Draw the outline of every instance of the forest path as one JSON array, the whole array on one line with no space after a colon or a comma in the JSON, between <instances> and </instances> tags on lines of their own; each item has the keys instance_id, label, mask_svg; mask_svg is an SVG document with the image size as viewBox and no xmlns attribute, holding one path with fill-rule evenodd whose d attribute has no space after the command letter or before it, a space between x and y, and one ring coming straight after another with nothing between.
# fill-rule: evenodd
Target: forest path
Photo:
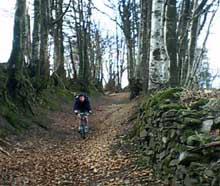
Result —
<instances>
[{"instance_id":1,"label":"forest path","mask_svg":"<svg viewBox=\"0 0 220 186\"><path fill-rule=\"evenodd\" d=\"M17 141L10 150L10 156L0 155L0 186L12 185L21 186L26 185L53 186L57 185L62 186L95 186L114 185L143 186L147 185L158 186L163 184L159 180L155 180L151 170L140 168L135 164L136 154L128 152L113 147L121 140L121 137L127 129L128 118L132 115L135 103L129 101L127 92L94 99L93 101L94 114L90 116L89 121L91 127L89 135L85 140L81 139L77 131L78 125L78 119L72 113L71 105L66 105L62 106L62 111L54 111L48 114L51 120L51 124L49 130L37 129L25 134L22 138L14 140Z\"/></svg>"}]
</instances>

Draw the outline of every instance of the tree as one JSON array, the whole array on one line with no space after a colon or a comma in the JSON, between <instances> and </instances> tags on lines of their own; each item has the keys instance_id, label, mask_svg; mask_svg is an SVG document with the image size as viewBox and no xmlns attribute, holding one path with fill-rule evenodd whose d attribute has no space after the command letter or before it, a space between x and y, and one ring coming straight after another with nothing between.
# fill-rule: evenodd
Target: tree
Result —
<instances>
[{"instance_id":1,"label":"tree","mask_svg":"<svg viewBox=\"0 0 220 186\"><path fill-rule=\"evenodd\" d=\"M138 60L137 75L136 75L138 79L142 79L143 84L143 88L145 95L148 91L149 73L149 65L150 49L150 45L151 25L151 16L152 4L152 0L144 1L146 0L142 0L140 1L141 11L141 18L139 32L139 36Z\"/></svg>"},{"instance_id":2,"label":"tree","mask_svg":"<svg viewBox=\"0 0 220 186\"><path fill-rule=\"evenodd\" d=\"M180 4L180 11L178 17L177 38L178 36L177 45L177 61L178 67L177 71L178 73L179 85L181 86L183 85L186 78L187 70L187 62L186 62L188 43L188 39L189 33L188 33L190 22L191 13L192 9L190 0L183 0Z\"/></svg>"},{"instance_id":3,"label":"tree","mask_svg":"<svg viewBox=\"0 0 220 186\"><path fill-rule=\"evenodd\" d=\"M149 90L155 90L160 88L160 86L164 84L167 80L166 73L167 65L166 60L167 62L167 57L166 52L164 46L164 40L163 31L164 27L163 20L164 1L153 0L152 3L152 12L151 39L150 52L149 73Z\"/></svg>"},{"instance_id":4,"label":"tree","mask_svg":"<svg viewBox=\"0 0 220 186\"><path fill-rule=\"evenodd\" d=\"M55 72L63 79L65 79L66 75L64 67L64 45L63 26L63 13L64 15L63 8L63 0L55 1L53 0L52 7L53 7L51 11L55 11L55 18L53 18L53 23L52 21L53 26L52 27L52 31L54 42L54 60Z\"/></svg>"},{"instance_id":5,"label":"tree","mask_svg":"<svg viewBox=\"0 0 220 186\"><path fill-rule=\"evenodd\" d=\"M25 31L26 24L25 18L26 20L26 0L17 0L16 3L16 9L14 21L14 27L13 46L12 51L10 57L8 61L8 80L7 85L9 94L10 94L14 99L16 95L19 88L19 84L22 79L24 71L25 59L23 48L25 44L23 34Z\"/></svg>"},{"instance_id":6,"label":"tree","mask_svg":"<svg viewBox=\"0 0 220 186\"><path fill-rule=\"evenodd\" d=\"M137 0L120 0L119 3L118 9L121 20L121 28L124 34L127 48L127 67L129 84L130 85L131 98L133 98L136 93L133 93L133 88L135 84L135 79L136 79L135 75L136 63L136 58L137 56L136 51L138 35L139 23L139 18L138 14L139 8L139 4L135 1Z\"/></svg>"},{"instance_id":7,"label":"tree","mask_svg":"<svg viewBox=\"0 0 220 186\"><path fill-rule=\"evenodd\" d=\"M89 47L90 35L89 31L90 31L91 22L90 17L91 19L91 1L89 0L87 4L81 0L76 1L78 2L73 2L73 8L74 16L73 16L75 24L76 39L78 56L79 62L79 73L78 77L80 81L87 83L89 83L90 73L89 54Z\"/></svg>"},{"instance_id":8,"label":"tree","mask_svg":"<svg viewBox=\"0 0 220 186\"><path fill-rule=\"evenodd\" d=\"M32 37L33 38L32 47L32 58L30 66L31 74L32 77L38 74L40 74L40 33L41 19L41 15L40 8L41 10L40 4L41 6L41 1L38 0L34 0L34 25Z\"/></svg>"},{"instance_id":9,"label":"tree","mask_svg":"<svg viewBox=\"0 0 220 186\"><path fill-rule=\"evenodd\" d=\"M103 72L103 62L104 48L104 44L101 36L100 29L96 27L95 26L94 35L92 38L93 40L93 44L92 48L94 49L94 65L92 74L92 79L94 80L95 86L99 88L100 89L102 89L104 75Z\"/></svg>"},{"instance_id":10,"label":"tree","mask_svg":"<svg viewBox=\"0 0 220 186\"><path fill-rule=\"evenodd\" d=\"M49 70L49 66L48 43L49 32L50 26L49 28L50 23L49 8L49 0L35 0L34 3L34 26L33 33L32 54L32 58L30 66L31 72L31 76L35 78L34 83L33 81L35 89L43 89L47 87L48 82L50 74Z\"/></svg>"},{"instance_id":11,"label":"tree","mask_svg":"<svg viewBox=\"0 0 220 186\"><path fill-rule=\"evenodd\" d=\"M177 31L176 33L177 27L177 4L176 0L167 0L166 4L167 2L165 13L166 11L165 20L166 25L165 32L166 47L170 63L170 83L171 87L175 87L179 85L179 76L176 72L178 66L177 63Z\"/></svg>"},{"instance_id":12,"label":"tree","mask_svg":"<svg viewBox=\"0 0 220 186\"><path fill-rule=\"evenodd\" d=\"M171 86L183 86L187 88L192 88L194 83L195 85L198 80L195 80L197 72L200 67L206 41L207 41L211 24L216 11L215 7L215 3L219 1L214 0L210 2L206 0L186 0L178 1L180 8L179 10L177 6L177 1L173 1L169 0L165 2L154 0L152 8L151 42L150 49L151 49L150 56L149 81L149 89L157 89L165 85L166 87L169 80ZM208 28L199 57L195 57L198 47L198 41L203 30L208 26Z\"/></svg>"},{"instance_id":13,"label":"tree","mask_svg":"<svg viewBox=\"0 0 220 186\"><path fill-rule=\"evenodd\" d=\"M40 35L40 74L39 74L45 82L45 85L49 79L49 65L48 50L48 46L49 28L50 21L49 16L49 0L41 0L41 18Z\"/></svg>"},{"instance_id":14,"label":"tree","mask_svg":"<svg viewBox=\"0 0 220 186\"><path fill-rule=\"evenodd\" d=\"M188 67L186 79L184 86L190 89L194 88L194 84L195 78L197 78L196 74L198 73L198 68L199 70L202 63L202 61L206 48L206 43L208 39L210 31L211 26L214 18L216 14L217 10L215 7L215 3L217 2L217 9L219 5L219 1L214 0L209 4L207 0L204 0L199 3L197 1L193 1L193 5L192 22L190 29L190 37L188 49L188 58L187 63ZM198 44L197 46L199 35L200 37L201 32L204 28L204 26L208 21L208 24L206 34L203 42L201 51L197 58ZM208 15L211 11L210 19L207 19ZM213 9L214 10L210 11L212 7Z\"/></svg>"}]
</instances>

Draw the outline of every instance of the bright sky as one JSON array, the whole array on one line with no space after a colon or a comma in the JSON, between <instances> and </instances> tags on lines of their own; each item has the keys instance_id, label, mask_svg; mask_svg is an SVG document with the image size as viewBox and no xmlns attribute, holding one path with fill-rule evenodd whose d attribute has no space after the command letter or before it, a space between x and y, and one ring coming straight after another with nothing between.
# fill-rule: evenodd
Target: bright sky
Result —
<instances>
[{"instance_id":1,"label":"bright sky","mask_svg":"<svg viewBox=\"0 0 220 186\"><path fill-rule=\"evenodd\" d=\"M8 60L10 53L12 45L13 28L13 24L14 20L13 20L15 5L16 0L2 0L0 4L0 26L1 30L0 31L0 62L5 62ZM96 11L97 16L96 16L98 21L100 22L101 27L105 29L105 32L108 32L111 36L111 32L115 32L115 26L113 22L109 20L109 18ZM95 0L94 3L98 9L108 13L108 15L112 16L113 12L108 8L104 5L105 1Z\"/></svg>"},{"instance_id":2,"label":"bright sky","mask_svg":"<svg viewBox=\"0 0 220 186\"><path fill-rule=\"evenodd\" d=\"M5 1L1 1L0 6L0 45L0 62L5 62L7 61L9 57L12 44L13 26L13 17L15 2L14 0L3 0Z\"/></svg>"},{"instance_id":3,"label":"bright sky","mask_svg":"<svg viewBox=\"0 0 220 186\"><path fill-rule=\"evenodd\" d=\"M209 38L207 43L207 47L209 51L210 64L212 68L218 66L219 69L220 67L220 61L219 63L220 58L220 54L219 50L220 44L220 36L219 32L220 28L220 10L219 10L216 16L213 24L211 30L211 35L210 33Z\"/></svg>"},{"instance_id":4,"label":"bright sky","mask_svg":"<svg viewBox=\"0 0 220 186\"><path fill-rule=\"evenodd\" d=\"M0 62L5 62L8 60L10 53L12 44L13 28L13 21L14 9L16 0L1 0L0 7L0 58ZM218 33L220 29L220 11L219 9L218 13L215 18L212 28L211 34L210 34L208 42L207 41L208 55L211 69L220 69L220 54L219 50L220 44L220 34ZM102 13L97 13L97 20L100 22L101 28L104 28L105 32L109 32L110 36L112 34L111 33L115 31L115 27L114 22L110 21L108 17L101 14ZM108 8L106 8L104 4L106 0L101 1L99 0L95 0L94 3L98 8L104 12L108 13L110 16L114 16L112 11Z\"/></svg>"}]
</instances>

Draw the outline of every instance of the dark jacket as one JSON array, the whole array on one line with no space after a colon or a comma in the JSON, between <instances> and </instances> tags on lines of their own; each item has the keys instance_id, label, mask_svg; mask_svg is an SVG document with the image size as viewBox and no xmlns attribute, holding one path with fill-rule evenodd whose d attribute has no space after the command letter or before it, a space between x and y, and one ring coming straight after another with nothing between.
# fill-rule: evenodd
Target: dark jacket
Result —
<instances>
[{"instance_id":1,"label":"dark jacket","mask_svg":"<svg viewBox=\"0 0 220 186\"><path fill-rule=\"evenodd\" d=\"M87 112L91 111L90 101L89 100L88 96L84 95L82 96L85 96L85 100L84 102L80 102L79 97L83 94L79 94L81 95L75 97L75 99L73 109L76 110L80 111L81 112Z\"/></svg>"}]
</instances>

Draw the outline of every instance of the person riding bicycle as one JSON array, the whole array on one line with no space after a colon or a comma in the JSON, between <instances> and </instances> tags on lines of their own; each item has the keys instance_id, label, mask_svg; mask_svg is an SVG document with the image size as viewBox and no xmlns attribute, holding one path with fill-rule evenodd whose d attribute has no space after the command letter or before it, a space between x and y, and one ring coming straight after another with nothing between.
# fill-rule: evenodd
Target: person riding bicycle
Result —
<instances>
[{"instance_id":1,"label":"person riding bicycle","mask_svg":"<svg viewBox=\"0 0 220 186\"><path fill-rule=\"evenodd\" d=\"M92 112L91 106L90 103L88 96L84 93L80 93L79 95L75 97L75 99L73 109L75 114L78 115L81 113L87 113L91 114ZM86 117L87 123L86 129L88 132L88 117ZM80 127L79 125L79 129L80 131Z\"/></svg>"}]
</instances>

